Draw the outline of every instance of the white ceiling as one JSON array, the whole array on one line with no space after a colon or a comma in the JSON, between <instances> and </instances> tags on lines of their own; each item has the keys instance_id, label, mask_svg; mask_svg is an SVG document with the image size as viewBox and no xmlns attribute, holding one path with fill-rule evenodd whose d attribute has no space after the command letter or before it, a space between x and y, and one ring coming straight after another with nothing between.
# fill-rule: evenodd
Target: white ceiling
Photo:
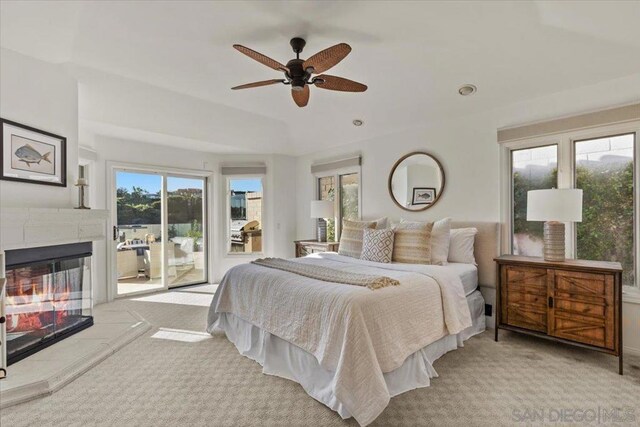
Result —
<instances>
[{"instance_id":1,"label":"white ceiling","mask_svg":"<svg viewBox=\"0 0 640 427\"><path fill-rule=\"evenodd\" d=\"M67 65L81 82L81 126L97 133L212 151L271 152L298 154L403 130L429 122L494 108L564 90L640 73L640 2L325 2L227 2L183 1L17 2L1 1L0 41L2 46L43 60ZM292 101L288 87L278 85L235 92L229 88L242 83L281 77L279 73L245 57L230 46L240 43L284 63L293 56L288 40L295 35L308 39L303 58L341 41L351 44L353 52L328 73L367 83L369 91L359 94L322 91L312 87L309 106L300 110ZM473 82L479 89L475 96L464 98L456 94L458 86ZM357 129L351 123L354 118L364 119L365 125Z\"/></svg>"}]
</instances>

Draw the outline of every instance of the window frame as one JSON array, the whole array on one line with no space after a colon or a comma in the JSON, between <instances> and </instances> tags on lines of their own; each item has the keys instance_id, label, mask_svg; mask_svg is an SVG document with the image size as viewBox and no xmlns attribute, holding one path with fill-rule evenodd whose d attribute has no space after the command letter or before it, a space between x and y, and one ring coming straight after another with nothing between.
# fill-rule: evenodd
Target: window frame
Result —
<instances>
[{"instance_id":1,"label":"window frame","mask_svg":"<svg viewBox=\"0 0 640 427\"><path fill-rule=\"evenodd\" d=\"M575 188L575 143L586 140L629 134L635 134L634 166L634 239L635 277L636 283L632 286L624 286L624 300L640 303L640 185L636 184L640 175L640 121L636 120L625 123L606 125L568 131L551 135L544 135L505 142L500 144L501 184L500 206L503 229L501 241L502 253L512 253L513 249L513 216L512 159L512 151L517 150L558 144L558 188ZM565 242L568 256L575 257L577 236L575 223L569 223L566 229Z\"/></svg>"},{"instance_id":2,"label":"window frame","mask_svg":"<svg viewBox=\"0 0 640 427\"><path fill-rule=\"evenodd\" d=\"M266 174L236 174L234 175L225 175L225 216L225 248L226 256L237 257L252 257L264 255L265 251L265 211L265 186ZM230 186L232 180L260 179L262 190L261 215L262 238L261 252L231 252L231 229L229 225L231 222L231 190Z\"/></svg>"},{"instance_id":3,"label":"window frame","mask_svg":"<svg viewBox=\"0 0 640 427\"><path fill-rule=\"evenodd\" d=\"M334 205L335 235L336 243L340 241L342 221L342 209L340 185L341 182L340 177L343 175L357 174L358 180L358 220L360 220L362 216L362 177L361 166L358 165L326 171L316 173L312 173L314 181L314 196L312 200L320 200L320 186L319 182L321 178L334 177L335 188ZM317 227L314 226L316 239L317 237Z\"/></svg>"}]
</instances>

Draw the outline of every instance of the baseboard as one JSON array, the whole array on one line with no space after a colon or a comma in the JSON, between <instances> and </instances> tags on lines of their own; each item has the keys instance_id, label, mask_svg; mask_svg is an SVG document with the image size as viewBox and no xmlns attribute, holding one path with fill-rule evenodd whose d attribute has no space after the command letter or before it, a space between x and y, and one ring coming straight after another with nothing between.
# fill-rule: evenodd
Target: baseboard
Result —
<instances>
[{"instance_id":1,"label":"baseboard","mask_svg":"<svg viewBox=\"0 0 640 427\"><path fill-rule=\"evenodd\" d=\"M637 348L624 346L623 350L623 354L626 355L636 356L640 357L640 349Z\"/></svg>"}]
</instances>

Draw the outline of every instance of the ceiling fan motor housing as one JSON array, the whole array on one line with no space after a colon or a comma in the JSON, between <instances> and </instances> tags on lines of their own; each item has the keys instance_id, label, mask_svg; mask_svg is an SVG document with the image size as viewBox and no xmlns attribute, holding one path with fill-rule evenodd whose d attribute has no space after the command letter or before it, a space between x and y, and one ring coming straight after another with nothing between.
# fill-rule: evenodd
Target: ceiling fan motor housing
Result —
<instances>
[{"instance_id":1,"label":"ceiling fan motor housing","mask_svg":"<svg viewBox=\"0 0 640 427\"><path fill-rule=\"evenodd\" d=\"M303 69L304 60L300 59L292 59L286 65L290 72L286 75L290 82L293 90L303 90L305 85L308 81L311 76L307 71Z\"/></svg>"}]
</instances>

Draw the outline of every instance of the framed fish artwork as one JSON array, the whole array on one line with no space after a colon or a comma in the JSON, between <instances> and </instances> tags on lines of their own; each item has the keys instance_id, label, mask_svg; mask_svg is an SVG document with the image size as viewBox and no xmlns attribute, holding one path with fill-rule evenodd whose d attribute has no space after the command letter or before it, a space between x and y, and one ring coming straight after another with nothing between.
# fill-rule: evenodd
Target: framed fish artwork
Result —
<instances>
[{"instance_id":1,"label":"framed fish artwork","mask_svg":"<svg viewBox=\"0 0 640 427\"><path fill-rule=\"evenodd\" d=\"M61 136L24 125L8 120L0 118L2 129L0 135L1 150L0 155L0 179L4 180L66 187L66 138Z\"/></svg>"},{"instance_id":2,"label":"framed fish artwork","mask_svg":"<svg viewBox=\"0 0 640 427\"><path fill-rule=\"evenodd\" d=\"M436 188L414 187L413 190L412 205L429 205L433 203L436 198Z\"/></svg>"}]
</instances>

